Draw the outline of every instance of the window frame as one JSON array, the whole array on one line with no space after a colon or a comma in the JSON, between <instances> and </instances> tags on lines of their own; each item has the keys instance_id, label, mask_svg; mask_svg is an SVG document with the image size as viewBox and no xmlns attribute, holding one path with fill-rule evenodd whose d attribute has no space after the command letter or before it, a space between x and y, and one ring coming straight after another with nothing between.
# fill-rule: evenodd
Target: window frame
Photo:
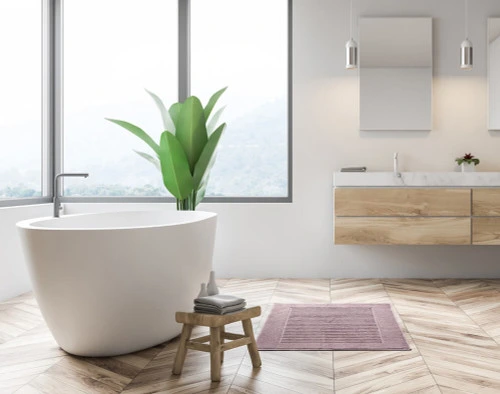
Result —
<instances>
[{"instance_id":1,"label":"window frame","mask_svg":"<svg viewBox=\"0 0 500 394\"><path fill-rule=\"evenodd\" d=\"M54 190L53 180L56 174L63 172L64 155L63 142L64 135L63 114L63 23L63 0L42 0L43 33L43 41L42 53L43 67L42 75L43 91L42 160L42 198L29 198L0 200L0 207L50 203L54 196ZM287 196L281 197L205 197L202 203L291 203L293 191L293 128L292 103L293 91L292 46L293 31L292 27L293 21L293 0L287 0L287 145L287 173L288 181ZM184 101L190 94L190 0L178 0L178 101ZM61 196L60 200L64 203L168 203L175 202L174 197L81 197Z\"/></svg>"},{"instance_id":2,"label":"window frame","mask_svg":"<svg viewBox=\"0 0 500 394\"><path fill-rule=\"evenodd\" d=\"M40 110L42 115L41 133L40 137L41 141L41 161L40 165L41 179L41 197L35 197L0 199L0 208L7 207L42 204L51 202L53 198L52 186L50 181L52 173L52 165L53 157L51 149L51 141L52 136L49 109L50 105L51 87L49 74L52 67L50 54L52 45L51 42L53 35L51 31L51 19L49 3L50 0L40 0L42 3L42 11L40 17L42 20L41 42L42 48L42 57L40 60L41 65L42 103Z\"/></svg>"}]
</instances>

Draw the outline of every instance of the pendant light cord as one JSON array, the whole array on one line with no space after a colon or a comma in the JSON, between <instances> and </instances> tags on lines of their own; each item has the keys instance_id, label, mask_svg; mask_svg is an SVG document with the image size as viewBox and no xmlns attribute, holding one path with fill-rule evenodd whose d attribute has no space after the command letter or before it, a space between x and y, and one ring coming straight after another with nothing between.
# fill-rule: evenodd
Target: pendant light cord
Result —
<instances>
[{"instance_id":1,"label":"pendant light cord","mask_svg":"<svg viewBox=\"0 0 500 394\"><path fill-rule=\"evenodd\" d=\"M354 1L350 0L350 34L351 40L353 37L353 2Z\"/></svg>"},{"instance_id":2,"label":"pendant light cord","mask_svg":"<svg viewBox=\"0 0 500 394\"><path fill-rule=\"evenodd\" d=\"M468 0L465 0L465 37L466 39L470 38L468 36Z\"/></svg>"}]
</instances>

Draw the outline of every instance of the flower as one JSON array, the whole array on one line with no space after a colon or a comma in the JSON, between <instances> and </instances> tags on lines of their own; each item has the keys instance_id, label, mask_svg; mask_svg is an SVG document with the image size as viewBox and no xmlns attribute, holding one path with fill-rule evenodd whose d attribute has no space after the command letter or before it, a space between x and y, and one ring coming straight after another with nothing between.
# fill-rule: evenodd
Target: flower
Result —
<instances>
[{"instance_id":1,"label":"flower","mask_svg":"<svg viewBox=\"0 0 500 394\"><path fill-rule=\"evenodd\" d=\"M463 163L478 165L480 162L480 160L476 158L475 157L475 156L470 153L466 153L461 157L459 157L454 160L460 165Z\"/></svg>"}]
</instances>

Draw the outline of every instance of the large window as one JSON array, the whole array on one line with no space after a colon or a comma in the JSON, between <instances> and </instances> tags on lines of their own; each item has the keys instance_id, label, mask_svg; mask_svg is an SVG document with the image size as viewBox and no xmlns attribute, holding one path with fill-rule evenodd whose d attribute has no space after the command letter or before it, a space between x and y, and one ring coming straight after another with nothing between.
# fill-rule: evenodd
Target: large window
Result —
<instances>
[{"instance_id":1,"label":"large window","mask_svg":"<svg viewBox=\"0 0 500 394\"><path fill-rule=\"evenodd\" d=\"M147 201L170 201L159 170L136 152L152 153L142 141L106 118L125 120L145 129L157 142L163 130L163 123L158 109L146 89L160 96L166 106L196 94L206 105L211 93L228 86L216 109L226 106L220 121L228 123L209 181L206 197L215 201L290 201L291 179L290 153L291 148L290 105L290 0L0 0L0 132L3 138L0 144L0 206L49 201L53 196L53 178L59 172L89 172L90 178L65 178L63 191L66 201Z\"/></svg>"},{"instance_id":2,"label":"large window","mask_svg":"<svg viewBox=\"0 0 500 394\"><path fill-rule=\"evenodd\" d=\"M14 1L0 1L0 50L1 54L0 71L0 134L2 138L0 145L0 200L42 196L42 5L41 0L16 0Z\"/></svg>"},{"instance_id":3,"label":"large window","mask_svg":"<svg viewBox=\"0 0 500 394\"><path fill-rule=\"evenodd\" d=\"M149 152L142 142L125 130L105 120L109 118L122 119L140 126L158 140L162 130L161 118L145 88L161 96L167 103L177 101L178 83L177 71L178 55L178 27L177 0L71 0L64 2L64 44L63 48L64 70L64 170L68 172L90 172L90 177L84 180L78 179L65 181L65 196L161 196L166 194L160 175L154 166L137 155L134 150Z\"/></svg>"},{"instance_id":4,"label":"large window","mask_svg":"<svg viewBox=\"0 0 500 394\"><path fill-rule=\"evenodd\" d=\"M253 197L286 197L288 193L288 124L287 120L288 72L287 0L191 0L191 92L206 101L211 93L228 85L224 98L226 106L223 118L228 124L208 186L207 196Z\"/></svg>"}]
</instances>

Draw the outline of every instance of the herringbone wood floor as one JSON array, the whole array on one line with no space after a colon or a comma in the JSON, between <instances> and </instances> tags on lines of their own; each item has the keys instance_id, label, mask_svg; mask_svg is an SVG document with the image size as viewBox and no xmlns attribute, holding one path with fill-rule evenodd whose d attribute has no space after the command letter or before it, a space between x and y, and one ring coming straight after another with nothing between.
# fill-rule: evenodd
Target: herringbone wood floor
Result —
<instances>
[{"instance_id":1,"label":"herringbone wood floor","mask_svg":"<svg viewBox=\"0 0 500 394\"><path fill-rule=\"evenodd\" d=\"M170 375L178 340L133 354L110 358L81 358L70 356L58 348L42 319L33 296L28 294L0 304L0 392L28 394L39 393L125 393L129 394L152 393L362 393L500 393L500 280L349 280L296 280L287 279L245 280L220 280L222 292L246 297L250 305L262 305L264 315L253 323L257 332L272 303L390 303L412 349L408 352L386 351L327 352L262 352L263 367L254 371L243 347L226 352L221 383L210 383L208 353L189 351L183 373L180 377ZM241 328L236 324L228 327L228 331L241 332Z\"/></svg>"}]
</instances>

